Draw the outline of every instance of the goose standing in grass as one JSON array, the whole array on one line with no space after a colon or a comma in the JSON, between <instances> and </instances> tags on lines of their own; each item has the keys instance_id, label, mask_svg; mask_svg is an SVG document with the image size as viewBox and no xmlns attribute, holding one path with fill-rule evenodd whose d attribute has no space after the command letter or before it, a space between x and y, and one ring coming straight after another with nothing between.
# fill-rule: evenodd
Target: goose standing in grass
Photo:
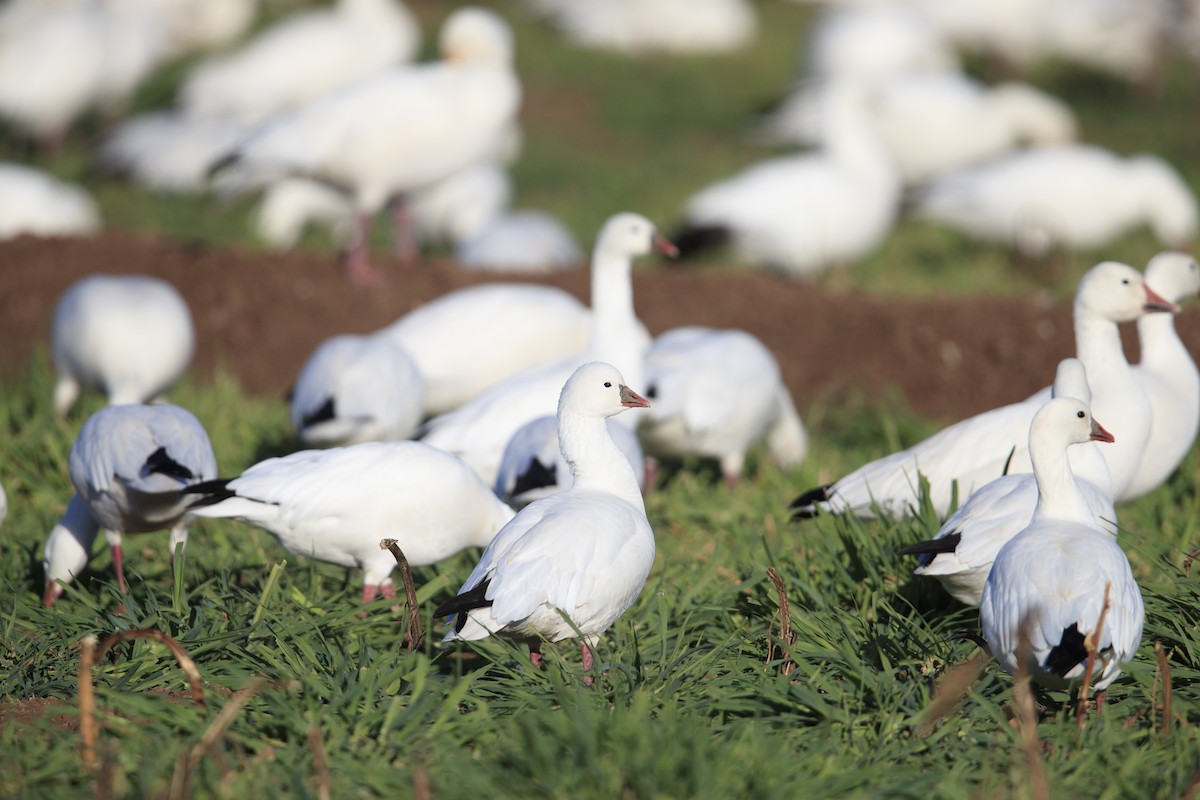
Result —
<instances>
[{"instance_id":1,"label":"goose standing in grass","mask_svg":"<svg viewBox=\"0 0 1200 800\"><path fill-rule=\"evenodd\" d=\"M45 237L86 235L98 232L101 227L101 216L95 202L83 187L61 181L42 171L18 164L0 163L0 239L7 239L26 234Z\"/></svg>"},{"instance_id":2,"label":"goose standing in grass","mask_svg":"<svg viewBox=\"0 0 1200 800\"><path fill-rule=\"evenodd\" d=\"M102 527L109 545L119 590L124 594L127 587L123 566L123 535L170 529L171 564L177 548L186 544L191 519L187 510L192 498L184 493L192 486L216 478L217 464L206 430L191 413L175 405L109 405L87 419L71 449L67 465L76 494L47 540L44 553L45 590L42 602L49 607L62 592L62 585L70 582L86 567L96 534Z\"/></svg>"},{"instance_id":3,"label":"goose standing in grass","mask_svg":"<svg viewBox=\"0 0 1200 800\"><path fill-rule=\"evenodd\" d=\"M722 330L693 326L669 330L653 340L646 357L646 397L655 404L641 419L637 433L648 453L655 458L678 458L693 456L717 459L726 484L734 487L741 479L746 453L752 445L765 438L770 453L783 468L798 465L807 453L807 435L773 355L757 338L741 330Z\"/></svg>"},{"instance_id":4,"label":"goose standing in grass","mask_svg":"<svg viewBox=\"0 0 1200 800\"><path fill-rule=\"evenodd\" d=\"M1151 314L1137 320L1141 356L1139 363L1133 367L1133 374L1148 396L1152 410L1150 432L1144 452L1133 480L1124 492L1123 499L1132 500L1149 493L1166 481L1191 449L1200 426L1200 375L1194 360L1176 332L1173 314ZM1194 257L1186 253L1166 252L1153 257L1145 269L1145 281L1167 300L1177 302L1200 294L1200 267Z\"/></svg>"},{"instance_id":5,"label":"goose standing in grass","mask_svg":"<svg viewBox=\"0 0 1200 800\"><path fill-rule=\"evenodd\" d=\"M94 275L81 279L68 288L57 304L52 325L52 355L59 376L54 391L54 408L61 417L67 413L84 387L107 393L110 404L144 403L156 398L181 379L193 356L195 334L188 305L172 285L158 278L138 275Z\"/></svg>"},{"instance_id":6,"label":"goose standing in grass","mask_svg":"<svg viewBox=\"0 0 1200 800\"><path fill-rule=\"evenodd\" d=\"M444 178L494 150L513 124L522 92L514 69L512 33L504 19L494 12L472 6L455 10L442 27L439 42L442 61L390 69L317 99L267 123L211 168L228 190L254 188L288 176L310 177L339 188L352 198L356 220L345 260L349 278L360 283L378 282L382 276L368 261L368 233L375 215L389 202L395 214L397 252L405 262L417 256L403 203L404 196Z\"/></svg>"},{"instance_id":7,"label":"goose standing in grass","mask_svg":"<svg viewBox=\"0 0 1200 800\"><path fill-rule=\"evenodd\" d=\"M554 412L558 391L579 365L595 359L626 366L620 367L636 385L642 382L644 356L648 340L633 311L632 260L656 249L669 255L675 251L671 243L658 234L653 224L642 215L626 212L611 216L598 233L592 257L592 318L587 348L583 353L512 376L460 408L428 421L418 435L423 441L464 458L490 485L495 485L500 464L509 441L521 426L534 419Z\"/></svg>"},{"instance_id":8,"label":"goose standing in grass","mask_svg":"<svg viewBox=\"0 0 1200 800\"><path fill-rule=\"evenodd\" d=\"M826 117L822 148L812 152L775 158L749 166L737 175L701 190L686 202L683 227L673 238L685 258L715 246L730 245L736 258L746 263L776 269L803 279L812 279L829 268L857 261L881 243L892 227L899 207L900 183L896 169L865 114L865 99L856 93L838 97Z\"/></svg>"},{"instance_id":9,"label":"goose standing in grass","mask_svg":"<svg viewBox=\"0 0 1200 800\"><path fill-rule=\"evenodd\" d=\"M979 165L944 174L915 193L911 207L913 217L930 220L976 238L1010 246L1027 258L1044 258L1059 247L1074 250L1099 248L1144 223L1168 247L1187 248L1197 231L1198 212L1196 199L1178 172L1162 158L1143 154L1126 158L1096 146L1078 144L1030 148Z\"/></svg>"},{"instance_id":10,"label":"goose standing in grass","mask_svg":"<svg viewBox=\"0 0 1200 800\"><path fill-rule=\"evenodd\" d=\"M989 571L999 550L1018 533L1029 525L1038 501L1037 477L1032 473L1004 474L979 488L945 522L932 540L901 548L900 554L919 556L920 564L913 573L937 578L949 594L967 605L978 606ZM1095 443L1089 442L1068 448L1067 453L1072 472L1091 513L1093 526L1115 537L1117 533L1116 515L1107 464ZM1054 398L1074 398L1090 406L1091 394L1082 362L1073 357L1060 362L1052 389Z\"/></svg>"},{"instance_id":11,"label":"goose standing in grass","mask_svg":"<svg viewBox=\"0 0 1200 800\"><path fill-rule=\"evenodd\" d=\"M1091 684L1099 694L1120 674L1122 665L1132 659L1140 641L1144 622L1143 601L1126 556L1111 534L1096 527L1093 513L1072 474L1067 452L1070 445L1093 441L1112 442L1114 437L1093 419L1085 403L1068 397L1051 400L1035 417L1028 436L1039 496L1031 523L1000 550L986 581L979 606L982 632L994 657L1010 674L1027 668L1035 681L1048 688L1063 689L1081 683L1088 658L1088 638L1093 636L1103 615L1103 626L1095 643L1096 661ZM1022 626L1029 637L1030 651L1026 665L1018 662Z\"/></svg>"},{"instance_id":12,"label":"goose standing in grass","mask_svg":"<svg viewBox=\"0 0 1200 800\"><path fill-rule=\"evenodd\" d=\"M594 361L578 368L563 387L557 410L559 442L574 479L572 487L527 506L496 536L456 596L436 609L435 616L458 615L445 640L478 640L497 633L528 642L533 666L542 666L541 644L581 636L582 669L587 673L593 667L593 649L599 638L637 598L653 564L656 545L634 472L610 436L605 420L629 408L645 408L650 404L626 385L619 371L610 365Z\"/></svg>"},{"instance_id":13,"label":"goose standing in grass","mask_svg":"<svg viewBox=\"0 0 1200 800\"><path fill-rule=\"evenodd\" d=\"M822 512L849 512L864 518L874 518L876 507L889 516L900 517L918 506L919 475L928 478L931 505L941 517L949 513L955 482L961 497L1001 475L1031 471L1027 432L1030 421L1047 397L1044 389L1026 400L983 413L954 424L911 447L869 463L832 484L805 492L792 503L793 518L807 518ZM1102 451L1108 465L1115 499L1120 502L1136 471L1149 432L1151 410L1144 390L1138 385L1125 358L1118 323L1132 321L1147 313L1172 313L1177 307L1154 292L1136 269L1118 262L1102 262L1087 272L1080 281L1073 304L1076 355L1084 365L1097 412L1106 414L1119 443Z\"/></svg>"},{"instance_id":14,"label":"goose standing in grass","mask_svg":"<svg viewBox=\"0 0 1200 800\"><path fill-rule=\"evenodd\" d=\"M389 337L377 334L372 336L340 335L324 341L303 366L294 388L291 405L291 421L302 441L311 446L343 445L369 441L405 439L416 429L422 418L422 390L420 374L409 355Z\"/></svg>"},{"instance_id":15,"label":"goose standing in grass","mask_svg":"<svg viewBox=\"0 0 1200 800\"><path fill-rule=\"evenodd\" d=\"M379 595L395 597L391 574L397 561L379 545L382 538L394 538L412 566L428 565L446 558L467 547L485 547L514 514L460 459L416 441L367 442L328 450L303 451L257 463L236 478L210 481L191 488L199 496L191 512L200 517L236 519L267 531L289 552L340 566L361 569L364 574L363 603L369 603Z\"/></svg>"}]
</instances>

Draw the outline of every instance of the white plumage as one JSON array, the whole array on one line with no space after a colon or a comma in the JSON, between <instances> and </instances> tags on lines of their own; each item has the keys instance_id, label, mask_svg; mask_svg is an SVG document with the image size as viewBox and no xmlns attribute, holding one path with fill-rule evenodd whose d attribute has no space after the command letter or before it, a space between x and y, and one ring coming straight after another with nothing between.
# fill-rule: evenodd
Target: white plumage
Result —
<instances>
[{"instance_id":1,"label":"white plumage","mask_svg":"<svg viewBox=\"0 0 1200 800\"><path fill-rule=\"evenodd\" d=\"M72 581L87 564L96 532L103 527L110 547L119 588L124 593L126 585L123 569L123 534L171 529L170 552L173 560L176 546L186 544L190 519L187 514L190 498L184 493L188 487L216 477L218 467L206 431L192 413L171 404L108 406L87 419L70 451L68 462L70 478L77 494L46 542L44 561L46 585L43 602L50 606L63 590L61 585Z\"/></svg>"},{"instance_id":2,"label":"white plumage","mask_svg":"<svg viewBox=\"0 0 1200 800\"><path fill-rule=\"evenodd\" d=\"M808 517L820 511L850 512L865 518L873 517L876 503L885 514L901 517L918 504L919 473L929 480L930 501L939 515L948 514L955 481L961 497L1003 474L1031 471L1027 446L1029 421L1048 397L1048 388L1021 402L994 409L959 422L906 449L867 464L831 485L807 492L791 504L798 517ZM1109 469L1115 499L1119 502L1131 480L1144 449L1150 425L1150 408L1144 392L1134 379L1123 352L1118 323L1132 321L1144 313L1173 311L1176 307L1151 291L1135 268L1116 262L1103 262L1085 273L1077 289L1073 309L1077 357L1085 366L1096 412L1105 414L1118 443L1102 450Z\"/></svg>"},{"instance_id":3,"label":"white plumage","mask_svg":"<svg viewBox=\"0 0 1200 800\"><path fill-rule=\"evenodd\" d=\"M1152 410L1149 436L1135 475L1122 496L1128 501L1143 496L1161 485L1176 469L1193 446L1200 423L1200 375L1194 360L1176 332L1173 314L1150 314L1137 321L1141 356L1139 363L1133 367L1133 375L1145 391ZM1167 300L1177 302L1197 295L1200 290L1200 267L1194 257L1186 253L1164 252L1153 257L1145 269L1145 282Z\"/></svg>"},{"instance_id":4,"label":"white plumage","mask_svg":"<svg viewBox=\"0 0 1200 800\"><path fill-rule=\"evenodd\" d=\"M289 552L365 572L363 602L371 602L380 591L389 598L395 594L390 576L396 564L394 556L379 547L381 539L394 538L412 566L432 564L470 546L485 547L514 513L464 464L455 457L416 441L366 443L326 450L304 451L260 462L235 479L210 482L193 512L196 516L237 519L268 531Z\"/></svg>"},{"instance_id":5,"label":"white plumage","mask_svg":"<svg viewBox=\"0 0 1200 800\"><path fill-rule=\"evenodd\" d=\"M654 52L681 53L721 53L737 50L748 45L757 32L757 14L752 3L742 0L555 0L546 4L551 18L570 40L584 46L630 54Z\"/></svg>"},{"instance_id":6,"label":"white plumage","mask_svg":"<svg viewBox=\"0 0 1200 800\"><path fill-rule=\"evenodd\" d=\"M118 276L92 275L76 282L64 292L56 307L52 331L52 354L59 377L53 394L56 413L65 415L84 387L106 393L110 404L143 403L158 397L182 377L192 358L195 336L190 312L180 293L166 281L151 276L131 275Z\"/></svg>"},{"instance_id":7,"label":"white plumage","mask_svg":"<svg viewBox=\"0 0 1200 800\"><path fill-rule=\"evenodd\" d=\"M423 441L464 458L488 483L494 486L505 448L513 435L525 422L553 412L560 388L582 363L599 359L619 366L635 385L642 385L643 361L648 340L633 311L632 260L657 248L667 253L674 250L644 216L627 212L615 215L606 222L597 236L592 258L592 318L587 348L583 353L512 376L456 410L428 421L419 434Z\"/></svg>"},{"instance_id":8,"label":"white plumage","mask_svg":"<svg viewBox=\"0 0 1200 800\"><path fill-rule=\"evenodd\" d=\"M1030 524L1038 499L1037 479L1031 472L1002 475L974 491L956 512L945 521L933 540L901 549L900 553L920 556L920 564L913 573L937 578L948 593L967 605L978 605L988 574L1000 548ZM1073 475L1092 515L1094 527L1117 536L1116 516L1107 465L1098 447L1091 442L1068 448L1067 453ZM1075 398L1090 406L1091 394L1082 362L1070 357L1060 362L1052 389L1053 396Z\"/></svg>"},{"instance_id":9,"label":"white plumage","mask_svg":"<svg viewBox=\"0 0 1200 800\"><path fill-rule=\"evenodd\" d=\"M583 670L591 669L594 643L637 598L653 565L655 544L635 474L609 434L604 420L628 408L647 407L647 402L626 386L619 371L607 364L594 362L580 366L563 387L557 413L561 449L575 479L571 488L526 506L493 540L455 598L439 607L434 615L459 614L455 627L445 638L473 640L499 634L529 641L534 665L540 665L539 643L582 636Z\"/></svg>"},{"instance_id":10,"label":"white plumage","mask_svg":"<svg viewBox=\"0 0 1200 800\"><path fill-rule=\"evenodd\" d=\"M1096 645L1097 657L1091 685L1101 692L1120 674L1122 664L1132 659L1140 641L1144 620L1143 600L1125 555L1112 535L1095 527L1091 511L1070 470L1067 447L1093 439L1110 442L1112 437L1092 419L1085 403L1069 398L1051 400L1034 418L1029 437L1039 495L1032 522L1001 549L985 583L980 606L981 629L993 655L1007 671L1016 673L1022 628L1028 634L1030 649L1027 668L1034 679L1048 688L1067 688L1082 681L1087 659L1086 638L1097 630L1106 598L1110 604Z\"/></svg>"},{"instance_id":11,"label":"white plumage","mask_svg":"<svg viewBox=\"0 0 1200 800\"><path fill-rule=\"evenodd\" d=\"M110 172L126 175L136 182L154 191L177 193L196 193L205 190L208 184L207 170L214 160L234 146L248 131L247 126L225 119L211 119L191 117L176 111L153 111L126 119L107 137L97 157L98 164Z\"/></svg>"},{"instance_id":12,"label":"white plumage","mask_svg":"<svg viewBox=\"0 0 1200 800\"><path fill-rule=\"evenodd\" d=\"M899 5L869 5L834 8L823 10L809 31L804 60L804 77L845 77L870 78L902 72L952 69L958 66L957 54L938 29L918 11Z\"/></svg>"},{"instance_id":13,"label":"white plumage","mask_svg":"<svg viewBox=\"0 0 1200 800\"><path fill-rule=\"evenodd\" d=\"M301 439L309 445L322 446L407 438L417 427L422 418L422 385L419 372L409 355L389 337L377 334L373 336L339 335L323 341L306 362L295 384L291 405L291 420Z\"/></svg>"},{"instance_id":14,"label":"white plumage","mask_svg":"<svg viewBox=\"0 0 1200 800\"><path fill-rule=\"evenodd\" d=\"M922 188L915 198L911 213L981 239L1008 245L1031 257L1043 257L1055 248L1084 249L1101 247L1142 224L1148 225L1156 237L1168 247L1187 247L1196 233L1198 213L1196 199L1178 172L1162 158L1146 154L1126 158L1092 145L1061 145L1031 148L979 165L945 174Z\"/></svg>"},{"instance_id":15,"label":"white plumage","mask_svg":"<svg viewBox=\"0 0 1200 800\"><path fill-rule=\"evenodd\" d=\"M769 451L782 467L799 465L807 451L807 435L773 355L757 338L741 330L722 330L693 326L669 330L653 340L646 356L646 396L654 406L640 418L638 434L648 453L657 458L696 456L717 459L726 482L733 486L740 480L747 451L753 444L765 438Z\"/></svg>"},{"instance_id":16,"label":"white plumage","mask_svg":"<svg viewBox=\"0 0 1200 800\"><path fill-rule=\"evenodd\" d=\"M531 273L544 273L576 267L583 261L584 254L571 232L557 219L546 212L521 210L501 214L470 238L460 243L455 250L455 259L465 268L480 271L497 271Z\"/></svg>"},{"instance_id":17,"label":"white plumage","mask_svg":"<svg viewBox=\"0 0 1200 800\"><path fill-rule=\"evenodd\" d=\"M96 203L82 187L61 181L42 171L18 164L0 163L0 239L8 239L24 234L49 237L84 235L99 232L101 225L101 218Z\"/></svg>"}]
</instances>

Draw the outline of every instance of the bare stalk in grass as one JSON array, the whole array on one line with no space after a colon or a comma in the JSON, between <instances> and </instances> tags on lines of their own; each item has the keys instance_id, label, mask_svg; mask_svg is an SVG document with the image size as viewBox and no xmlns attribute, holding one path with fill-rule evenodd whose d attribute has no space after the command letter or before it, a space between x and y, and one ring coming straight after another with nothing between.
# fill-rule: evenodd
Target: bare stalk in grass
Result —
<instances>
[{"instance_id":1,"label":"bare stalk in grass","mask_svg":"<svg viewBox=\"0 0 1200 800\"><path fill-rule=\"evenodd\" d=\"M1200 557L1200 548L1198 548L1189 552L1183 562L1183 568L1185 575L1185 577L1190 578L1192 565L1196 558Z\"/></svg>"},{"instance_id":2,"label":"bare stalk in grass","mask_svg":"<svg viewBox=\"0 0 1200 800\"><path fill-rule=\"evenodd\" d=\"M158 629L133 629L115 633L105 639L95 651L95 661L99 660L113 645L128 640L146 638L154 640L168 647L175 657L189 684L194 701L202 708L205 704L201 677L194 662L177 641Z\"/></svg>"},{"instance_id":3,"label":"bare stalk in grass","mask_svg":"<svg viewBox=\"0 0 1200 800\"><path fill-rule=\"evenodd\" d=\"M1170 669L1166 652L1160 641L1155 640L1154 647L1163 684L1163 697L1162 712L1163 716L1162 729L1164 740L1170 736L1172 724L1172 683Z\"/></svg>"},{"instance_id":4,"label":"bare stalk in grass","mask_svg":"<svg viewBox=\"0 0 1200 800\"><path fill-rule=\"evenodd\" d=\"M1100 615L1095 629L1085 638L1084 642L1088 655L1078 700L1077 717L1076 721L1078 728L1082 729L1085 724L1090 685L1097 657L1106 617L1110 607L1110 600L1111 580L1105 584L1104 600Z\"/></svg>"},{"instance_id":5,"label":"bare stalk in grass","mask_svg":"<svg viewBox=\"0 0 1200 800\"><path fill-rule=\"evenodd\" d=\"M1018 727L1022 742L1022 751L1028 770L1033 800L1049 800L1050 793L1041 758L1041 745L1037 730L1037 715L1028 662L1031 652L1031 646L1027 618L1020 623L1017 653L1017 667L1014 677L1014 702Z\"/></svg>"},{"instance_id":6,"label":"bare stalk in grass","mask_svg":"<svg viewBox=\"0 0 1200 800\"><path fill-rule=\"evenodd\" d=\"M776 569L772 567L767 569L766 574L774 584L778 595L779 613L780 620L778 640L780 644L780 649L785 652L794 644L796 636L791 628L790 619L790 605L782 578ZM781 666L781 670L784 675L790 674L795 669L795 663L788 658ZM769 636L768 661L773 660L775 653L775 641Z\"/></svg>"},{"instance_id":7,"label":"bare stalk in grass","mask_svg":"<svg viewBox=\"0 0 1200 800\"><path fill-rule=\"evenodd\" d=\"M309 729L307 736L312 755L315 784L319 800L330 800L331 794L331 777L320 727L315 725Z\"/></svg>"},{"instance_id":8,"label":"bare stalk in grass","mask_svg":"<svg viewBox=\"0 0 1200 800\"><path fill-rule=\"evenodd\" d=\"M409 650L415 650L420 644L422 637L422 631L415 587L412 576L410 567L406 558L395 539L382 539L380 543L380 548L390 551L399 567L404 585L408 607L408 624L407 645Z\"/></svg>"},{"instance_id":9,"label":"bare stalk in grass","mask_svg":"<svg viewBox=\"0 0 1200 800\"><path fill-rule=\"evenodd\" d=\"M260 676L254 676L247 685L233 695L229 701L215 717L199 740L187 754L186 758L181 758L172 777L169 799L192 797L191 784L192 777L205 753L210 752L241 709L258 693L265 680Z\"/></svg>"},{"instance_id":10,"label":"bare stalk in grass","mask_svg":"<svg viewBox=\"0 0 1200 800\"><path fill-rule=\"evenodd\" d=\"M917 731L918 737L928 736L936 722L946 717L956 709L978 678L983 668L991 658L988 652L982 652L975 655L967 661L948 668L935 684L932 700Z\"/></svg>"},{"instance_id":11,"label":"bare stalk in grass","mask_svg":"<svg viewBox=\"0 0 1200 800\"><path fill-rule=\"evenodd\" d=\"M413 800L433 800L433 795L429 773L427 768L423 762L419 762L414 767L412 777L412 796Z\"/></svg>"},{"instance_id":12,"label":"bare stalk in grass","mask_svg":"<svg viewBox=\"0 0 1200 800\"><path fill-rule=\"evenodd\" d=\"M95 659L96 636L88 636L82 638L79 667L77 692L78 696L80 733L82 744L82 755L85 769L92 772L97 766L95 747L97 739L97 727L95 717L94 693L91 672Z\"/></svg>"}]
</instances>

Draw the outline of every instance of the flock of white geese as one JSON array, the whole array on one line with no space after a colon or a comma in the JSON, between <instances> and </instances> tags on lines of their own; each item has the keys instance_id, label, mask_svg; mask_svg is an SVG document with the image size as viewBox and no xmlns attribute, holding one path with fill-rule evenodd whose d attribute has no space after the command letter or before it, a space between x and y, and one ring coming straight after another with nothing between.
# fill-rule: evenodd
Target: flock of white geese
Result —
<instances>
[{"instance_id":1,"label":"flock of white geese","mask_svg":"<svg viewBox=\"0 0 1200 800\"><path fill-rule=\"evenodd\" d=\"M370 335L332 337L313 354L296 381L291 420L310 449L263 462L223 479L205 429L188 410L158 401L188 368L195 343L189 309L172 286L148 276L91 276L67 290L53 319L54 409L64 416L84 388L106 392L111 404L86 420L67 458L75 495L45 544L45 604L52 605L87 565L97 533L106 534L120 591L125 592L123 535L169 529L173 556L196 517L228 517L261 527L293 553L363 571L363 602L394 597L393 558L379 543L393 537L413 565L435 563L467 547L485 548L477 567L435 613L455 616L447 640L507 635L528 643L536 666L542 643L581 637L584 670L592 669L594 644L639 595L654 562L654 538L641 497L653 484L653 460L695 455L716 459L727 483L739 480L747 450L762 441L783 467L805 458L808 437L771 353L746 332L687 326L652 339L636 316L630 274L634 258L725 240L745 259L805 276L861 256L891 230L903 188L916 186L920 213L1039 254L1057 246L1094 246L1144 221L1169 245L1189 242L1196 227L1196 202L1172 167L1154 156L1125 160L1093 146L1062 144L1076 134L1068 108L1026 86L984 90L953 71L956 61L931 44L908 49L924 59L871 72L835 44L846 36L876 59L906 49L861 46L888 26L923 38L944 36L930 2L840 9L817 27L806 68L822 82L805 84L761 128L764 135L821 143L813 152L768 161L700 192L687 205L681 241L671 242L639 213L614 214L598 231L591 255L591 306L544 286L493 283L446 295ZM1139 591L1117 539L1117 507L1161 485L1190 450L1200 421L1200 375L1171 323L1179 302L1200 292L1200 265L1188 254L1166 251L1139 270L1105 261L1082 277L1074 303L1076 356L1062 362L1052 388L969 420L796 498L793 514L908 515L925 478L935 510L946 517L955 492L965 500L932 539L905 549L956 598L979 607L984 637L1000 664L1015 671L1022 630L1033 646L1027 666L1048 687L1077 684L1091 655L1097 660L1095 687L1103 691L1138 648L1144 616ZM108 163L170 191L214 181L222 192L267 190L262 213L286 244L310 217L334 223L346 238L346 273L363 284L380 278L368 257L365 231L377 213L391 211L398 257L414 259L424 223L466 248L503 215L510 194L498 169L512 145L521 93L510 28L495 11L456 9L440 30L438 60L409 66L417 36L400 34L408 12L391 0L343 0L334 8L298 13L231 54L200 63L183 82L176 111L123 125L104 148ZM994 126L968 121L981 151L968 154L905 130L937 92L989 109ZM0 57L0 113L49 140L88 104L120 101L117 88L81 88L76 110L14 109ZM540 3L568 31L622 30L611 42L634 41L636 26L612 26L623 3L588 18L586 2ZM312 50L311 95L286 94L268 54L298 41ZM530 267L544 269L571 258L572 241L532 222L505 241L511 252L556 254ZM29 3L13 2L0 20L0 41L39 29ZM353 53L319 49L334 20L360 37ZM1117 325L1136 320L1143 352L1138 366L1126 363ZM71 28L75 6L65 0L44 35ZM1041 137L1047 144L979 164L1017 144ZM1051 194L1038 180L1077 191ZM933 164L937 151L960 160Z\"/></svg>"}]
</instances>

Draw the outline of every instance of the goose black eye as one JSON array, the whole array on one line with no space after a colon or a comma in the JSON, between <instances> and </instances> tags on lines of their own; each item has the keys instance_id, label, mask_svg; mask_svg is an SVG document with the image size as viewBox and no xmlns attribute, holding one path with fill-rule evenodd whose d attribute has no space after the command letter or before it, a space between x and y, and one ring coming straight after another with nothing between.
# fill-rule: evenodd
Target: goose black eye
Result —
<instances>
[{"instance_id":1,"label":"goose black eye","mask_svg":"<svg viewBox=\"0 0 1200 800\"><path fill-rule=\"evenodd\" d=\"M611 388L612 384L611 383L606 381L604 384L604 387L607 388Z\"/></svg>"},{"instance_id":2,"label":"goose black eye","mask_svg":"<svg viewBox=\"0 0 1200 800\"><path fill-rule=\"evenodd\" d=\"M1125 285L1129 285L1130 283L1130 279L1126 278L1122 280L1122 284Z\"/></svg>"},{"instance_id":3,"label":"goose black eye","mask_svg":"<svg viewBox=\"0 0 1200 800\"><path fill-rule=\"evenodd\" d=\"M1081 411L1077 411L1077 418L1078 418L1082 419L1086 417L1085 412Z\"/></svg>"}]
</instances>

